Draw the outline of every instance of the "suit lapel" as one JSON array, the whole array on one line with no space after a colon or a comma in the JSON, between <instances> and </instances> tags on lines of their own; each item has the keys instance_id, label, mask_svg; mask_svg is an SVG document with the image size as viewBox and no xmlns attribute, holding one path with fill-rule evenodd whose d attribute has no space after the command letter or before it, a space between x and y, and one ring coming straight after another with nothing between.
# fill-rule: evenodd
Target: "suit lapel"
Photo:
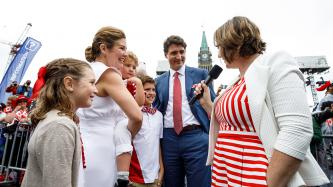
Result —
<instances>
[{"instance_id":1,"label":"suit lapel","mask_svg":"<svg viewBox=\"0 0 333 187\"><path fill-rule=\"evenodd\" d=\"M193 72L189 67L185 66L185 85L186 93L188 101L191 99L191 90L194 83L193 84L193 79L191 78L195 75L191 75L193 74Z\"/></svg>"},{"instance_id":2,"label":"suit lapel","mask_svg":"<svg viewBox=\"0 0 333 187\"><path fill-rule=\"evenodd\" d=\"M165 101L165 109L166 111L166 106L168 102L169 96L169 83L170 75L170 71L162 78L164 79L160 82L165 83L167 84L163 85L162 84L162 88L164 88L162 93L163 101Z\"/></svg>"}]
</instances>

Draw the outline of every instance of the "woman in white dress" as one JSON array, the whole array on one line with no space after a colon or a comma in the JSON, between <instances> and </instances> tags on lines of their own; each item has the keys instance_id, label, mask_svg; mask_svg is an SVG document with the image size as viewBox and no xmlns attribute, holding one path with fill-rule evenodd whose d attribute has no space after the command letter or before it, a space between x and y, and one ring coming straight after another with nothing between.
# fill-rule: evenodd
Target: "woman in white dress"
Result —
<instances>
[{"instance_id":1,"label":"woman in white dress","mask_svg":"<svg viewBox=\"0 0 333 187\"><path fill-rule=\"evenodd\" d=\"M79 110L78 114L80 118L80 128L82 139L86 166L81 172L79 182L79 186L91 187L95 186L108 187L113 187L115 183L117 171L116 166L116 158L114 138L114 127L118 122L127 117L128 119L128 128L132 137L141 129L142 115L140 108L133 97L127 90L123 81L119 70L122 66L123 62L127 55L126 50L126 38L124 32L119 29L112 27L103 27L96 33L92 43L85 51L86 59L90 62L96 77L96 85L98 92L90 108Z\"/></svg>"}]
</instances>

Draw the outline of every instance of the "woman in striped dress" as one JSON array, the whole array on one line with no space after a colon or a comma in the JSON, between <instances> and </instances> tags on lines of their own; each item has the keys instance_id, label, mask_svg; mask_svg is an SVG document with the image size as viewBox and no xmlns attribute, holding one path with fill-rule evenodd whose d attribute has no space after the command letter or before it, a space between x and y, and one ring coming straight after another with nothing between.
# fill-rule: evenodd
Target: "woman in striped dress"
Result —
<instances>
[{"instance_id":1,"label":"woman in striped dress","mask_svg":"<svg viewBox=\"0 0 333 187\"><path fill-rule=\"evenodd\" d=\"M266 177L268 162L263 146L255 131L251 115L249 110L248 99L246 92L246 86L244 78L241 78L229 89L221 96L214 108L217 122L220 124L220 131L218 135L213 162L212 175L212 186L263 186L267 186Z\"/></svg>"},{"instance_id":2,"label":"woman in striped dress","mask_svg":"<svg viewBox=\"0 0 333 187\"><path fill-rule=\"evenodd\" d=\"M219 54L228 68L238 69L240 73L233 83L215 100L214 105L211 101L208 88L203 82L196 87L195 93L199 94L204 90L200 103L211 118L209 142L208 164L212 164L212 186L239 186L258 187L262 186L279 187L290 186L294 187L303 185L316 186L328 182L327 178L311 155L308 150L312 134L311 116L307 104L302 73L298 69L296 61L291 56L284 52L262 55L267 45L261 40L259 28L246 17L234 17L215 31L215 44L219 50ZM308 162L301 163L307 158Z\"/></svg>"}]
</instances>

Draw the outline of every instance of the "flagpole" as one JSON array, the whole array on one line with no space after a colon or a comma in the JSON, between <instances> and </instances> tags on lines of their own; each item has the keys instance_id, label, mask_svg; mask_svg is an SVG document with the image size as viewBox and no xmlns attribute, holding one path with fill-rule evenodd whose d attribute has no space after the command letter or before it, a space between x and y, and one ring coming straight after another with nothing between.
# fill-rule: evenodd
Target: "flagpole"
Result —
<instances>
[{"instance_id":1,"label":"flagpole","mask_svg":"<svg viewBox=\"0 0 333 187\"><path fill-rule=\"evenodd\" d=\"M11 50L4 70L6 70L3 72L6 72L10 64L16 55L16 54L20 47L22 43L25 39L26 38L29 31L32 26L32 24L31 23L27 23L27 24L24 30L21 34L16 43L11 45L9 46L11 46ZM6 42L9 43L10 45L10 42Z\"/></svg>"}]
</instances>

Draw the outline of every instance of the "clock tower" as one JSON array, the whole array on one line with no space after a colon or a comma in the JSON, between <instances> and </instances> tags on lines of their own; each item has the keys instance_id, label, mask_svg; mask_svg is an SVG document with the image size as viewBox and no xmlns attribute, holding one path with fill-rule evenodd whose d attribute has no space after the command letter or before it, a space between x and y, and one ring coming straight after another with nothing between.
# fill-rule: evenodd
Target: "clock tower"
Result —
<instances>
[{"instance_id":1,"label":"clock tower","mask_svg":"<svg viewBox=\"0 0 333 187\"><path fill-rule=\"evenodd\" d=\"M209 72L211 70L212 66L212 55L210 51L208 46L206 37L205 32L203 30L202 39L200 50L198 54L198 67L202 69L206 69Z\"/></svg>"}]
</instances>

